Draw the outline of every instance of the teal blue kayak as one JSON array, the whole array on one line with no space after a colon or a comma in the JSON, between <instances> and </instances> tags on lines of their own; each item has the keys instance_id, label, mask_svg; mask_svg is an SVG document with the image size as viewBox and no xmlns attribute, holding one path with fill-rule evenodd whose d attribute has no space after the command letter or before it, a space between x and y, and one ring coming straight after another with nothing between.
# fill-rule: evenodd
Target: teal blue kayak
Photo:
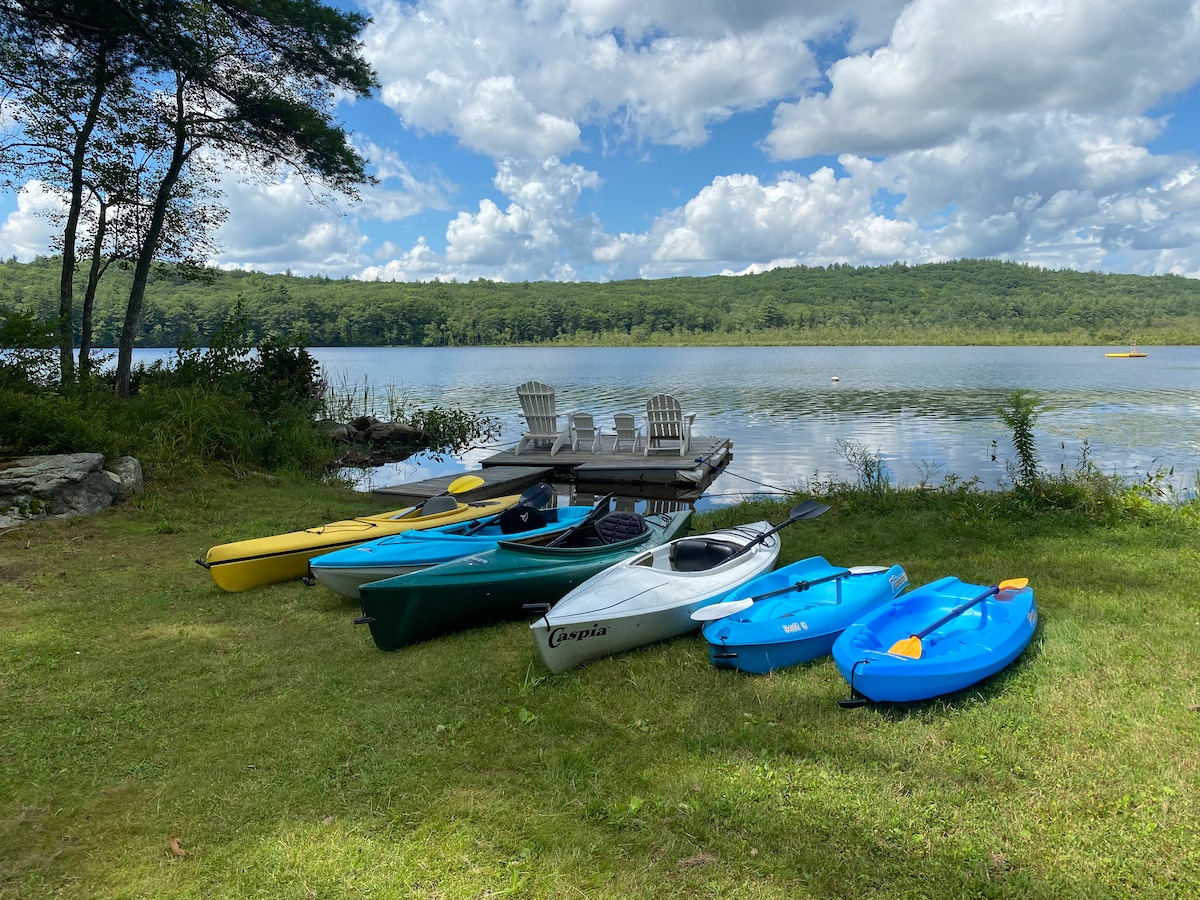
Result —
<instances>
[{"instance_id":1,"label":"teal blue kayak","mask_svg":"<svg viewBox=\"0 0 1200 900\"><path fill-rule=\"evenodd\" d=\"M852 697L844 706L864 698L874 701L906 702L929 699L966 688L1007 667L1022 653L1033 637L1039 615L1033 592L1021 578L989 587L965 583L952 576L922 586L872 610L847 628L835 642L832 651L837 668L850 685Z\"/></svg>"},{"instance_id":2,"label":"teal blue kayak","mask_svg":"<svg viewBox=\"0 0 1200 900\"><path fill-rule=\"evenodd\" d=\"M908 584L908 577L899 565L849 569L833 566L818 555L769 572L725 595L722 606L740 601L755 601L741 610L703 625L703 633L709 645L711 661L715 666L759 674L810 661L829 654L837 637L865 613L896 597Z\"/></svg>"},{"instance_id":3,"label":"teal blue kayak","mask_svg":"<svg viewBox=\"0 0 1200 900\"><path fill-rule=\"evenodd\" d=\"M499 516L492 517L482 523L470 522L419 531L408 531L315 557L309 561L309 573L317 582L347 598L358 600L360 585L406 574L466 556L494 549L501 540L529 543L544 542L577 524L592 511L593 507L577 506L539 510L531 507L517 506Z\"/></svg>"},{"instance_id":4,"label":"teal blue kayak","mask_svg":"<svg viewBox=\"0 0 1200 900\"><path fill-rule=\"evenodd\" d=\"M545 545L501 541L494 549L401 576L364 584L358 589L363 616L356 622L369 625L375 644L382 650L394 650L438 635L501 620L528 618L551 606L574 587L603 570L646 549L686 535L693 513L689 510L644 516L629 512L610 512L599 517L594 514L553 543Z\"/></svg>"}]
</instances>

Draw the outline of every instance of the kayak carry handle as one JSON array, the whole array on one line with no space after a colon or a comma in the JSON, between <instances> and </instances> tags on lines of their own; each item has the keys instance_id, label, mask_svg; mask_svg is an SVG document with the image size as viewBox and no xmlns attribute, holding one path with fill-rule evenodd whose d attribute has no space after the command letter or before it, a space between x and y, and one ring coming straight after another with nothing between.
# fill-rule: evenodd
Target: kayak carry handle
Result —
<instances>
[{"instance_id":1,"label":"kayak carry handle","mask_svg":"<svg viewBox=\"0 0 1200 900\"><path fill-rule=\"evenodd\" d=\"M860 694L854 686L854 679L857 668L861 665L869 664L870 659L864 659L855 662L852 667L849 681L851 693L850 697L838 701L839 707L844 708L855 708L863 706L868 703L868 698Z\"/></svg>"},{"instance_id":2,"label":"kayak carry handle","mask_svg":"<svg viewBox=\"0 0 1200 900\"><path fill-rule=\"evenodd\" d=\"M539 603L523 604L521 608L525 612L536 613L535 617L544 615L550 611L551 604L543 602Z\"/></svg>"},{"instance_id":3,"label":"kayak carry handle","mask_svg":"<svg viewBox=\"0 0 1200 900\"><path fill-rule=\"evenodd\" d=\"M375 618L371 616L364 615L353 620L353 625L371 624L375 622Z\"/></svg>"}]
</instances>

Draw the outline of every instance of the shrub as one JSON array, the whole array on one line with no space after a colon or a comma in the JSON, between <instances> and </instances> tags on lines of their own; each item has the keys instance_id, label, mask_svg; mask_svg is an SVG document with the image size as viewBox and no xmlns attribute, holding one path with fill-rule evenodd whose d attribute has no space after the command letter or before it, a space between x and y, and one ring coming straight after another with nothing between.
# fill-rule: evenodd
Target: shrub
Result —
<instances>
[{"instance_id":1,"label":"shrub","mask_svg":"<svg viewBox=\"0 0 1200 900\"><path fill-rule=\"evenodd\" d=\"M501 431L500 422L495 418L441 406L436 404L426 409L417 408L408 413L403 405L398 406L392 411L393 421L408 424L423 434L429 453L439 459L442 455L461 452L480 440L487 441L496 439Z\"/></svg>"},{"instance_id":2,"label":"shrub","mask_svg":"<svg viewBox=\"0 0 1200 900\"><path fill-rule=\"evenodd\" d=\"M1003 422L1012 432L1012 443L1018 459L1015 467L1010 465L1010 472L1018 489L1035 490L1041 474L1033 431L1033 427L1041 411L1041 404L1033 394L1024 390L1016 390L1007 399L1007 405L1000 408L998 414Z\"/></svg>"},{"instance_id":3,"label":"shrub","mask_svg":"<svg viewBox=\"0 0 1200 900\"><path fill-rule=\"evenodd\" d=\"M131 443L120 423L121 415L115 404L82 392L66 396L47 390L16 389L0 386L0 422L4 423L0 433L0 454L12 455L70 453L83 451L102 452L108 457L130 452Z\"/></svg>"}]
</instances>

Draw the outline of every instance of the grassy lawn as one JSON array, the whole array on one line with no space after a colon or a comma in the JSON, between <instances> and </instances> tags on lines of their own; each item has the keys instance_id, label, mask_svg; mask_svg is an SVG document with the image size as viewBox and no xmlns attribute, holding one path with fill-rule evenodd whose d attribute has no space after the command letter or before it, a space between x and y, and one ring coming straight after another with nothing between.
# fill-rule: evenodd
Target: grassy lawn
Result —
<instances>
[{"instance_id":1,"label":"grassy lawn","mask_svg":"<svg viewBox=\"0 0 1200 900\"><path fill-rule=\"evenodd\" d=\"M353 605L323 588L291 583L228 595L193 561L213 544L303 527L368 511L365 500L338 489L295 482L210 475L89 519L28 527L0 536L0 897L306 898L623 897L1183 897L1200 895L1200 525L1175 513L1101 524L1068 513L1014 518L997 498L914 493L886 505L842 498L823 516L785 529L781 563L818 553L842 565L902 563L916 585L950 573L979 584L1026 576L1036 592L1042 617L1033 644L1011 668L975 689L925 704L840 709L847 688L828 659L761 678L712 669L698 634L552 676L542 669L524 623L466 632L390 654L376 650ZM786 515L793 501L705 513L697 529Z\"/></svg>"}]
</instances>

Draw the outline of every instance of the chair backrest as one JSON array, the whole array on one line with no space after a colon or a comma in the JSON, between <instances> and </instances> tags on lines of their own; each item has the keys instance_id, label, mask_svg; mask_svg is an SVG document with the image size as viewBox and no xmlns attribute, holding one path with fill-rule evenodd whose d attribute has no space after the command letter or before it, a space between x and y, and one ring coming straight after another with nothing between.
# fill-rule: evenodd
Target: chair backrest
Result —
<instances>
[{"instance_id":1,"label":"chair backrest","mask_svg":"<svg viewBox=\"0 0 1200 900\"><path fill-rule=\"evenodd\" d=\"M647 402L647 436L651 439L667 438L678 439L682 437L683 425L683 417L681 405L673 395L659 393L650 397Z\"/></svg>"},{"instance_id":2,"label":"chair backrest","mask_svg":"<svg viewBox=\"0 0 1200 900\"><path fill-rule=\"evenodd\" d=\"M530 381L518 386L516 390L528 428L531 432L544 433L554 433L558 431L555 392L553 387L537 381Z\"/></svg>"},{"instance_id":3,"label":"chair backrest","mask_svg":"<svg viewBox=\"0 0 1200 900\"><path fill-rule=\"evenodd\" d=\"M571 422L576 431L578 438L582 441L590 441L595 439L595 428L594 419L591 414L583 413L574 413L571 417Z\"/></svg>"},{"instance_id":4,"label":"chair backrest","mask_svg":"<svg viewBox=\"0 0 1200 900\"><path fill-rule=\"evenodd\" d=\"M636 435L636 426L635 417L631 414L623 414L614 414L614 424L616 431L618 441L633 441Z\"/></svg>"}]
</instances>

